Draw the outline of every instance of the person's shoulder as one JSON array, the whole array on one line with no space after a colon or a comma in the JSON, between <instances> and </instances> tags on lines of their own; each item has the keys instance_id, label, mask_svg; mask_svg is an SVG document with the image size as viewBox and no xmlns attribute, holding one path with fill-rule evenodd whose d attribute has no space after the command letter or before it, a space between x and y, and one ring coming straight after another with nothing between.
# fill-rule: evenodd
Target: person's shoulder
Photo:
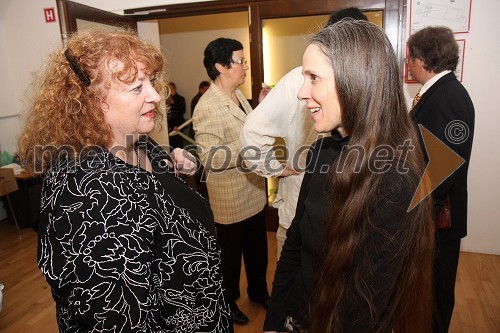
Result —
<instances>
[{"instance_id":1,"label":"person's shoulder","mask_svg":"<svg viewBox=\"0 0 500 333\"><path fill-rule=\"evenodd\" d=\"M455 89L455 90L460 92L460 95L467 97L469 100L470 98L469 94L468 92L464 85L456 78L455 79L451 79L449 82L449 85Z\"/></svg>"},{"instance_id":2,"label":"person's shoulder","mask_svg":"<svg viewBox=\"0 0 500 333\"><path fill-rule=\"evenodd\" d=\"M214 97L214 95L213 90L208 89L204 94L200 96L197 103L196 108L197 109L204 105L205 104L210 103L210 102Z\"/></svg>"},{"instance_id":3,"label":"person's shoulder","mask_svg":"<svg viewBox=\"0 0 500 333\"><path fill-rule=\"evenodd\" d=\"M450 89L454 89L465 90L465 88L457 78L453 72L450 72L442 77L433 84L433 86L435 85L437 89L445 90L446 91Z\"/></svg>"},{"instance_id":4,"label":"person's shoulder","mask_svg":"<svg viewBox=\"0 0 500 333\"><path fill-rule=\"evenodd\" d=\"M328 150L332 149L335 150L342 149L342 147L348 144L349 138L347 137L342 137L338 132L334 131L330 135L322 136L311 145L311 149L318 150Z\"/></svg>"},{"instance_id":5,"label":"person's shoulder","mask_svg":"<svg viewBox=\"0 0 500 333\"><path fill-rule=\"evenodd\" d=\"M328 169L331 164L338 156L340 152L339 146L337 141L332 136L326 136L328 137L323 137L314 142L310 147L307 158L306 167L306 173L314 173L323 170Z\"/></svg>"},{"instance_id":6,"label":"person's shoulder","mask_svg":"<svg viewBox=\"0 0 500 333\"><path fill-rule=\"evenodd\" d=\"M76 186L84 181L88 183L94 179L99 178L101 174L109 169L109 162L104 151L93 151L92 151L84 156L79 156L75 158L70 158L66 156L61 156L48 170L44 176L45 186L49 191L60 192L64 188Z\"/></svg>"},{"instance_id":7,"label":"person's shoulder","mask_svg":"<svg viewBox=\"0 0 500 333\"><path fill-rule=\"evenodd\" d=\"M337 140L331 136L325 136L327 137L322 137L315 141L310 147L310 154L313 156L317 155L323 152L336 150L339 146Z\"/></svg>"},{"instance_id":8,"label":"person's shoulder","mask_svg":"<svg viewBox=\"0 0 500 333\"><path fill-rule=\"evenodd\" d=\"M325 137L322 137L317 140L311 144L311 149L314 150L318 150L326 146L324 145L328 145L332 144L333 139L329 136Z\"/></svg>"},{"instance_id":9,"label":"person's shoulder","mask_svg":"<svg viewBox=\"0 0 500 333\"><path fill-rule=\"evenodd\" d=\"M291 85L294 86L299 84L302 85L303 79L302 70L302 66L299 66L291 70L284 76L282 78L278 83L279 84L280 83L284 85L289 86Z\"/></svg>"},{"instance_id":10,"label":"person's shoulder","mask_svg":"<svg viewBox=\"0 0 500 333\"><path fill-rule=\"evenodd\" d=\"M197 101L201 98L202 94L198 93L192 97L191 101L192 103Z\"/></svg>"},{"instance_id":11,"label":"person's shoulder","mask_svg":"<svg viewBox=\"0 0 500 333\"><path fill-rule=\"evenodd\" d=\"M291 78L295 78L299 77L302 78L302 66L298 66L288 72L285 76L286 77Z\"/></svg>"},{"instance_id":12,"label":"person's shoulder","mask_svg":"<svg viewBox=\"0 0 500 333\"><path fill-rule=\"evenodd\" d=\"M209 89L203 95L202 94L195 107L193 117L193 122L202 117L211 117L222 112L221 107L225 104L224 97L219 95L217 91Z\"/></svg>"},{"instance_id":13,"label":"person's shoulder","mask_svg":"<svg viewBox=\"0 0 500 333\"><path fill-rule=\"evenodd\" d=\"M221 94L223 94L220 90L215 84L211 84L204 94L201 95L199 99L199 103L200 102L211 100L215 98Z\"/></svg>"},{"instance_id":14,"label":"person's shoulder","mask_svg":"<svg viewBox=\"0 0 500 333\"><path fill-rule=\"evenodd\" d=\"M97 178L102 181L121 182L121 179L128 179L138 173L138 169L115 156L112 152L104 149L100 149L88 154L84 157L81 160L75 171L75 177L78 179L85 179L88 181ZM151 143L146 143L147 149L149 152L151 158L154 157L158 158L159 151L154 149L156 144L156 148L160 149L162 147L158 145L153 140ZM156 155L155 156L151 155L153 149Z\"/></svg>"},{"instance_id":15,"label":"person's shoulder","mask_svg":"<svg viewBox=\"0 0 500 333\"><path fill-rule=\"evenodd\" d=\"M435 93L431 94L430 100L440 101L445 102L451 104L466 106L472 106L472 101L469 94L467 90L459 80L455 77L454 73L449 73L438 80L429 90L433 89L435 84Z\"/></svg>"}]
</instances>

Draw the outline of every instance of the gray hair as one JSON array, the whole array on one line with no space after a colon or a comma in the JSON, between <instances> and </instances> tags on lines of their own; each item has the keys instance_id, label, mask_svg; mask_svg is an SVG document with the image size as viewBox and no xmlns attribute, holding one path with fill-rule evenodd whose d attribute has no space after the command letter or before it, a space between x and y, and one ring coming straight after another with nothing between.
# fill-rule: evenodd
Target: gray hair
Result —
<instances>
[{"instance_id":1,"label":"gray hair","mask_svg":"<svg viewBox=\"0 0 500 333\"><path fill-rule=\"evenodd\" d=\"M403 92L402 81L396 55L389 40L383 31L377 26L367 21L348 19L344 19L334 24L325 28L311 38L311 43L318 46L331 64L333 69L337 91L342 112L342 125L349 135L376 131L391 125L386 118L391 116L391 112L406 112Z\"/></svg>"}]
</instances>

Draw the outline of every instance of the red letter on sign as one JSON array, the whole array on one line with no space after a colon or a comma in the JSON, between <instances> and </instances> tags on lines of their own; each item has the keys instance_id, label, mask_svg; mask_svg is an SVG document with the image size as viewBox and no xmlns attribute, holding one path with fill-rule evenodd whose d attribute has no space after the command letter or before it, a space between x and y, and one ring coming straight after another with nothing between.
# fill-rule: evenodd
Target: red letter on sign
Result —
<instances>
[{"instance_id":1,"label":"red letter on sign","mask_svg":"<svg viewBox=\"0 0 500 333\"><path fill-rule=\"evenodd\" d=\"M46 22L47 23L51 22L55 22L56 21L55 17L55 13L54 8L45 8L44 11Z\"/></svg>"}]
</instances>

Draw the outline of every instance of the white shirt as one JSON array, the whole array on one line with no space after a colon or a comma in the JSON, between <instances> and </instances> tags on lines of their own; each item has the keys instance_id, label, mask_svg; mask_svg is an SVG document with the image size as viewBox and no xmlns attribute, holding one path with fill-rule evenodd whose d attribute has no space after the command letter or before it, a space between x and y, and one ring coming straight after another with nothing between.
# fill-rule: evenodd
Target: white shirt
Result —
<instances>
[{"instance_id":1,"label":"white shirt","mask_svg":"<svg viewBox=\"0 0 500 333\"><path fill-rule=\"evenodd\" d=\"M451 72L450 70L446 70L442 72L441 72L438 74L437 74L426 82L424 84L419 91L420 96L421 96L436 82L442 77Z\"/></svg>"},{"instance_id":2,"label":"white shirt","mask_svg":"<svg viewBox=\"0 0 500 333\"><path fill-rule=\"evenodd\" d=\"M276 138L284 138L288 153L287 158L287 165L296 170L301 171L305 168L305 159L310 146L320 135L314 131L310 112L306 106L306 102L300 101L297 96L303 82L302 67L297 67L284 76L269 93L254 111L248 115L240 137L241 151L247 166L255 168L254 172L267 178L279 176L285 167L276 158L273 147ZM280 178L278 193L273 205L279 209L279 222L281 226L288 228L294 216L301 184L303 177L303 172L299 175Z\"/></svg>"}]
</instances>

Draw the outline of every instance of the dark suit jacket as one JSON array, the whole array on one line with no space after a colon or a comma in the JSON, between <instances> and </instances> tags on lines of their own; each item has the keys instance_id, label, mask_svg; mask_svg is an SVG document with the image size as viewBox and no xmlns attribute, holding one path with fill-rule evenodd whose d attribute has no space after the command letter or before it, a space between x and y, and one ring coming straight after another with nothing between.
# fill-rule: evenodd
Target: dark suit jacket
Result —
<instances>
[{"instance_id":1,"label":"dark suit jacket","mask_svg":"<svg viewBox=\"0 0 500 333\"><path fill-rule=\"evenodd\" d=\"M433 191L433 196L435 203L435 216L439 213L447 199L450 199L452 226L450 230L440 230L438 234L439 242L444 242L461 239L467 235L467 175L473 139L475 113L473 104L468 93L461 83L456 78L454 73L448 73L431 86L423 95L412 111L411 116L417 123L422 125L463 158L466 162ZM449 140L451 133L451 138L463 135L465 139L454 142ZM459 132L450 132L452 128L462 130ZM455 126L446 127L451 124Z\"/></svg>"},{"instance_id":2,"label":"dark suit jacket","mask_svg":"<svg viewBox=\"0 0 500 333\"><path fill-rule=\"evenodd\" d=\"M199 100L202 95L199 91L193 98L191 102L191 117L193 116L194 110Z\"/></svg>"},{"instance_id":3,"label":"dark suit jacket","mask_svg":"<svg viewBox=\"0 0 500 333\"><path fill-rule=\"evenodd\" d=\"M168 125L170 131L174 127L182 125L185 121L184 116L186 109L185 98L180 95L177 94L170 96L170 101L167 101L167 106L171 106L168 112Z\"/></svg>"}]
</instances>

